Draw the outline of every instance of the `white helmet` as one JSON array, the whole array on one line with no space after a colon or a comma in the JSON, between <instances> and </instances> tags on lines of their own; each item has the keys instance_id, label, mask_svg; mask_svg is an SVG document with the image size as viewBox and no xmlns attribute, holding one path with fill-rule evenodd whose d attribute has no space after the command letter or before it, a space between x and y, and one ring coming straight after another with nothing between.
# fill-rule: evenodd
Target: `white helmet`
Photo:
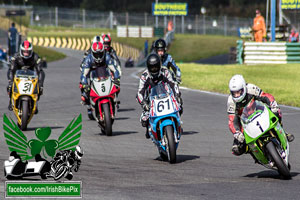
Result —
<instances>
[{"instance_id":1,"label":"white helmet","mask_svg":"<svg viewBox=\"0 0 300 200\"><path fill-rule=\"evenodd\" d=\"M97 35L97 36L94 37L92 41L92 44L96 42L100 42L103 43L103 41L102 37L101 37Z\"/></svg>"},{"instance_id":2,"label":"white helmet","mask_svg":"<svg viewBox=\"0 0 300 200\"><path fill-rule=\"evenodd\" d=\"M229 82L229 88L234 102L241 102L245 97L247 92L246 89L246 83L242 75L237 75L239 74L235 75L234 75ZM236 91L237 92L240 91L237 95Z\"/></svg>"},{"instance_id":3,"label":"white helmet","mask_svg":"<svg viewBox=\"0 0 300 200\"><path fill-rule=\"evenodd\" d=\"M78 145L77 145L75 149L75 156L77 160L80 160L81 159L83 155L83 151L81 147Z\"/></svg>"}]
</instances>

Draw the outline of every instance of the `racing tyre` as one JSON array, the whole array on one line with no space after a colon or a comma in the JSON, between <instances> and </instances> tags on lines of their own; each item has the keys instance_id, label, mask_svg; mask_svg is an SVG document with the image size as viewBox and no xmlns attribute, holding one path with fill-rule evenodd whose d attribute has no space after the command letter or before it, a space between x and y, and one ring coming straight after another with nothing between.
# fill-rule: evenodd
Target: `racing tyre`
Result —
<instances>
[{"instance_id":1,"label":"racing tyre","mask_svg":"<svg viewBox=\"0 0 300 200\"><path fill-rule=\"evenodd\" d=\"M26 130L27 128L28 116L29 108L28 101L22 101L22 105L21 110L22 108L21 124L20 126L21 130Z\"/></svg>"},{"instance_id":2,"label":"racing tyre","mask_svg":"<svg viewBox=\"0 0 300 200\"><path fill-rule=\"evenodd\" d=\"M54 176L54 180L58 180L64 176L68 169L68 168L65 164L61 164L58 168L59 169L56 169Z\"/></svg>"},{"instance_id":3,"label":"racing tyre","mask_svg":"<svg viewBox=\"0 0 300 200\"><path fill-rule=\"evenodd\" d=\"M108 136L112 136L112 121L111 116L109 103L106 103L102 105L103 110L104 114L104 122L105 130L104 130L106 135Z\"/></svg>"},{"instance_id":4,"label":"racing tyre","mask_svg":"<svg viewBox=\"0 0 300 200\"><path fill-rule=\"evenodd\" d=\"M286 166L285 162L280 155L277 149L273 143L274 142L269 142L266 146L266 148L268 151L278 170L279 174L283 176L286 179L290 179L291 177L291 175L287 165Z\"/></svg>"},{"instance_id":5,"label":"racing tyre","mask_svg":"<svg viewBox=\"0 0 300 200\"><path fill-rule=\"evenodd\" d=\"M175 143L173 127L170 125L165 127L165 132L167 139L167 149L168 159L170 163L176 163L176 147Z\"/></svg>"}]
</instances>

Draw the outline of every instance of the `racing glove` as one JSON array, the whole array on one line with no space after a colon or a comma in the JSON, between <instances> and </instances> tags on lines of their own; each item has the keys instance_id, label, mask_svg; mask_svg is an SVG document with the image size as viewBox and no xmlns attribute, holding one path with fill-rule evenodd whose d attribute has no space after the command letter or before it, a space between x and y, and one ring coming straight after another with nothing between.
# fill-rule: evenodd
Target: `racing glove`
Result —
<instances>
[{"instance_id":1,"label":"racing glove","mask_svg":"<svg viewBox=\"0 0 300 200\"><path fill-rule=\"evenodd\" d=\"M245 138L242 132L240 131L235 131L237 132L233 134L235 135L233 135L235 139L239 141L241 143L243 143L245 139Z\"/></svg>"},{"instance_id":2,"label":"racing glove","mask_svg":"<svg viewBox=\"0 0 300 200\"><path fill-rule=\"evenodd\" d=\"M181 82L182 81L180 76L178 76L176 77L176 81L179 85Z\"/></svg>"},{"instance_id":3,"label":"racing glove","mask_svg":"<svg viewBox=\"0 0 300 200\"><path fill-rule=\"evenodd\" d=\"M144 99L141 104L144 111L149 111L150 109L148 104Z\"/></svg>"},{"instance_id":4,"label":"racing glove","mask_svg":"<svg viewBox=\"0 0 300 200\"><path fill-rule=\"evenodd\" d=\"M276 101L274 101L270 103L270 106L271 110L273 113L277 113L279 111L279 107Z\"/></svg>"},{"instance_id":5,"label":"racing glove","mask_svg":"<svg viewBox=\"0 0 300 200\"><path fill-rule=\"evenodd\" d=\"M83 91L87 94L89 94L90 90L90 86L86 84L82 84Z\"/></svg>"},{"instance_id":6,"label":"racing glove","mask_svg":"<svg viewBox=\"0 0 300 200\"><path fill-rule=\"evenodd\" d=\"M120 79L114 79L113 82L117 87L120 87Z\"/></svg>"}]
</instances>

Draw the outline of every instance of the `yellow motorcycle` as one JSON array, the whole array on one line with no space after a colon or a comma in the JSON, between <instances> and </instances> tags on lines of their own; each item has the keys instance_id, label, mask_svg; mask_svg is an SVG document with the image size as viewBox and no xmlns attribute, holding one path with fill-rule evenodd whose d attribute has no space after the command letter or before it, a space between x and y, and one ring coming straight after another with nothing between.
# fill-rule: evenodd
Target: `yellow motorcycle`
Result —
<instances>
[{"instance_id":1,"label":"yellow motorcycle","mask_svg":"<svg viewBox=\"0 0 300 200\"><path fill-rule=\"evenodd\" d=\"M38 76L36 72L28 69L24 70L17 70L14 77L14 81L13 83L11 100L13 111L14 112L16 116L18 121L18 125L21 129L22 130L26 130L28 124L32 118L36 111L36 105L38 98L39 91L38 82Z\"/></svg>"}]
</instances>

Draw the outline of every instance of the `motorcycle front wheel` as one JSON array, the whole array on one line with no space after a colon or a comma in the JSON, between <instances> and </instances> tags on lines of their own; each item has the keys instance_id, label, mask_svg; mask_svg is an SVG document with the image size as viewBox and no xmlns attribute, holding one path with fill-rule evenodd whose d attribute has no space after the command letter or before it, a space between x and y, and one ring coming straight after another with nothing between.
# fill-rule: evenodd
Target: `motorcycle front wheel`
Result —
<instances>
[{"instance_id":1,"label":"motorcycle front wheel","mask_svg":"<svg viewBox=\"0 0 300 200\"><path fill-rule=\"evenodd\" d=\"M106 135L108 136L112 136L112 121L111 116L109 103L106 103L102 105L102 107L104 114L104 124L105 122L104 127L105 125L104 130Z\"/></svg>"},{"instance_id":2,"label":"motorcycle front wheel","mask_svg":"<svg viewBox=\"0 0 300 200\"><path fill-rule=\"evenodd\" d=\"M284 178L289 179L291 178L291 175L289 170L288 165L286 165L283 159L280 155L276 147L273 143L274 142L269 142L266 146L266 148L275 164L278 170L279 174L283 176Z\"/></svg>"},{"instance_id":3,"label":"motorcycle front wheel","mask_svg":"<svg viewBox=\"0 0 300 200\"><path fill-rule=\"evenodd\" d=\"M60 165L58 169L57 168L54 174L54 180L58 180L63 177L68 170L68 168L65 164L61 164L63 165Z\"/></svg>"},{"instance_id":4,"label":"motorcycle front wheel","mask_svg":"<svg viewBox=\"0 0 300 200\"><path fill-rule=\"evenodd\" d=\"M174 131L172 126L170 125L169 125L165 127L165 132L167 139L167 149L168 159L170 163L176 163L176 148L174 135Z\"/></svg>"},{"instance_id":5,"label":"motorcycle front wheel","mask_svg":"<svg viewBox=\"0 0 300 200\"><path fill-rule=\"evenodd\" d=\"M29 108L28 101L22 101L22 105L21 110L22 108L21 124L20 126L21 130L26 130L27 128L28 116Z\"/></svg>"}]
</instances>

